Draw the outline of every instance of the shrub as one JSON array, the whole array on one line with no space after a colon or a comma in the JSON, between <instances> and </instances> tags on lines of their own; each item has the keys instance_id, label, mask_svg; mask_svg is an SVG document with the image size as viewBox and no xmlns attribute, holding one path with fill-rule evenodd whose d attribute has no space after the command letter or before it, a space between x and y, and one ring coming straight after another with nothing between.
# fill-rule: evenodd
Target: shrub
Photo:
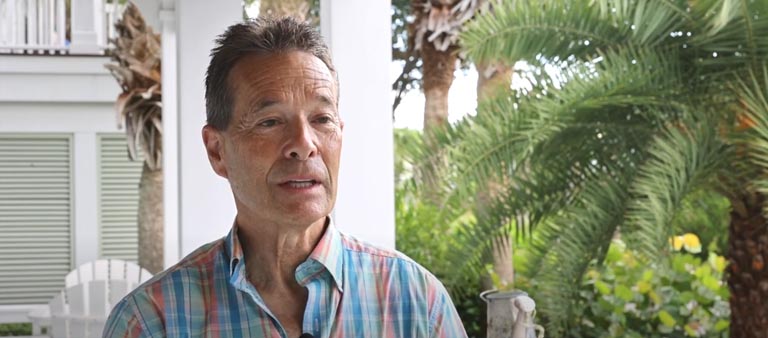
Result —
<instances>
[{"instance_id":1,"label":"shrub","mask_svg":"<svg viewBox=\"0 0 768 338\"><path fill-rule=\"evenodd\" d=\"M572 337L727 337L728 333L730 310L728 302L729 292L722 279L727 260L711 251L706 261L690 253L684 252L674 252L669 261L648 265L640 264L635 253L628 250L620 240L613 240L602 269L592 268L586 274L580 294L579 305L584 311L574 319Z\"/></svg>"},{"instance_id":2,"label":"shrub","mask_svg":"<svg viewBox=\"0 0 768 338\"><path fill-rule=\"evenodd\" d=\"M10 323L8 324L0 324L0 336L30 336L32 333L32 325L29 323Z\"/></svg>"}]
</instances>

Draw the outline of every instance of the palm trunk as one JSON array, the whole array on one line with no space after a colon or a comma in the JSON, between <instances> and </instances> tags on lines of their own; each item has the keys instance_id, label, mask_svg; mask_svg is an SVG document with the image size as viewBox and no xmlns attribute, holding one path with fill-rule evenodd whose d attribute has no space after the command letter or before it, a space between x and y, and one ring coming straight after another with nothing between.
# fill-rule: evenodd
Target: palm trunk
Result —
<instances>
[{"instance_id":1,"label":"palm trunk","mask_svg":"<svg viewBox=\"0 0 768 338\"><path fill-rule=\"evenodd\" d=\"M507 93L510 86L513 67L508 66L505 64L496 64L490 65L486 64L476 63L476 68L478 73L477 92L478 103L484 100L491 98L498 92ZM500 281L504 284L512 285L514 280L513 245L514 242L510 235L506 235L494 239L492 243L491 258L494 273L498 276ZM499 180L492 180L486 183L486 188L479 191L477 197L477 207L478 213L484 213L503 186L499 181L503 181L503 178ZM486 282L484 286L487 290L494 286Z\"/></svg>"},{"instance_id":2,"label":"palm trunk","mask_svg":"<svg viewBox=\"0 0 768 338\"><path fill-rule=\"evenodd\" d=\"M139 234L139 265L146 269L151 273L155 274L163 270L164 264L164 257L163 246L164 242L163 201L163 170L151 170L148 165L144 162L139 188L139 210L138 214Z\"/></svg>"},{"instance_id":3,"label":"palm trunk","mask_svg":"<svg viewBox=\"0 0 768 338\"><path fill-rule=\"evenodd\" d=\"M758 193L748 193L739 200L732 201L733 208L730 221L728 250L729 262L729 273L727 279L731 295L730 303L731 307L731 314L730 337L747 338L768 338L768 292L768 270L764 267L768 258L768 226L763 210L765 196Z\"/></svg>"},{"instance_id":4,"label":"palm trunk","mask_svg":"<svg viewBox=\"0 0 768 338\"><path fill-rule=\"evenodd\" d=\"M424 129L426 133L446 125L448 121L448 94L454 78L454 72L456 68L457 56L455 47L452 47L445 51L438 51L431 42L424 41L421 52L423 63L423 89L425 96Z\"/></svg>"},{"instance_id":5,"label":"palm trunk","mask_svg":"<svg viewBox=\"0 0 768 338\"><path fill-rule=\"evenodd\" d=\"M491 97L498 93L503 93L508 95L510 88L512 75L514 68L506 64L499 63L497 64L490 64L476 63L476 69L478 73L477 91L478 101Z\"/></svg>"}]
</instances>

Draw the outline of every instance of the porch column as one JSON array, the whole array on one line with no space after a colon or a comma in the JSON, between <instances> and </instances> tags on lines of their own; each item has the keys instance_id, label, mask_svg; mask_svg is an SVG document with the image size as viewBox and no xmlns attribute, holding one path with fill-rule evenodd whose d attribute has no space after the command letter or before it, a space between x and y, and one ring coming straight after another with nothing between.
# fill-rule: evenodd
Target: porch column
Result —
<instances>
[{"instance_id":1,"label":"porch column","mask_svg":"<svg viewBox=\"0 0 768 338\"><path fill-rule=\"evenodd\" d=\"M101 47L99 46L103 38L105 28L103 0L71 0L71 33L70 54L101 54Z\"/></svg>"},{"instance_id":2,"label":"porch column","mask_svg":"<svg viewBox=\"0 0 768 338\"><path fill-rule=\"evenodd\" d=\"M204 97L204 77L209 61L209 55L216 37L224 32L225 28L234 23L242 20L242 2L238 0L175 0L176 23L176 62L177 116L178 176L178 197L179 248L181 258L201 245L223 237L232 226L235 214L235 208L230 188L226 180L217 176L210 167L202 141L201 132L206 120L206 113Z\"/></svg>"},{"instance_id":3,"label":"porch column","mask_svg":"<svg viewBox=\"0 0 768 338\"><path fill-rule=\"evenodd\" d=\"M340 115L345 124L343 135L343 147L339 183L339 190L334 214L336 224L344 231L372 243L393 249L395 244L393 131L391 105L391 81L389 74L391 59L391 16L390 1L321 0L321 31L330 46L340 82Z\"/></svg>"},{"instance_id":4,"label":"porch column","mask_svg":"<svg viewBox=\"0 0 768 338\"><path fill-rule=\"evenodd\" d=\"M175 5L175 0L162 0L159 5L159 15L162 55L162 92L163 114L162 118L163 126L163 184L164 230L164 267L168 268L180 260L179 218L179 148L178 97L177 74L178 62L177 57L177 27Z\"/></svg>"}]
</instances>

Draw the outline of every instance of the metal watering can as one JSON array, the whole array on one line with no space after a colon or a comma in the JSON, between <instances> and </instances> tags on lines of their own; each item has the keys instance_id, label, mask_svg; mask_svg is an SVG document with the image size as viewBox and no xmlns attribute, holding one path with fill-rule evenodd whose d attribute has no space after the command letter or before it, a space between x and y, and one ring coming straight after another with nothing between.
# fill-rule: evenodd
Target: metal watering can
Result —
<instances>
[{"instance_id":1,"label":"metal watering can","mask_svg":"<svg viewBox=\"0 0 768 338\"><path fill-rule=\"evenodd\" d=\"M532 298L528 297L527 293L520 291L508 291L488 290L480 293L480 298L487 303L487 338L543 338L544 334L543 327L533 324L533 319L535 308L535 303ZM539 335L536 334L536 330L539 330Z\"/></svg>"}]
</instances>

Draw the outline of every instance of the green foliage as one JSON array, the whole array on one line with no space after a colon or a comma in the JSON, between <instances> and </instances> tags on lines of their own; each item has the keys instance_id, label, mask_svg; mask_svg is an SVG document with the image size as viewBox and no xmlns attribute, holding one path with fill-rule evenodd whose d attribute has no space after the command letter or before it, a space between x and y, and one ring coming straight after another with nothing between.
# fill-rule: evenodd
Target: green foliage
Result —
<instances>
[{"instance_id":1,"label":"green foliage","mask_svg":"<svg viewBox=\"0 0 768 338\"><path fill-rule=\"evenodd\" d=\"M449 263L445 259L450 248L451 224L439 222L439 209L414 195L413 192L401 187L396 190L395 202L396 208L396 238L397 248L413 259L426 267L438 277L444 279L451 270Z\"/></svg>"},{"instance_id":2,"label":"green foliage","mask_svg":"<svg viewBox=\"0 0 768 338\"><path fill-rule=\"evenodd\" d=\"M728 153L729 149L712 126L717 124L705 120L704 123L690 122L686 126L666 127L647 148L648 160L640 166L637 177L630 188L633 195L637 197L632 200L628 208L627 221L630 238L636 243L635 247L646 257L653 259L663 258L665 244L672 233L670 225L681 208L681 204L686 195L696 188L706 185L707 181L722 165L723 161L729 159Z\"/></svg>"},{"instance_id":3,"label":"green foliage","mask_svg":"<svg viewBox=\"0 0 768 338\"><path fill-rule=\"evenodd\" d=\"M419 196L418 192L408 185L397 185L396 190L396 241L397 249L425 267L443 281L446 287L451 294L460 316L468 333L472 337L483 337L485 306L477 296L481 291L479 278L467 278L455 283L448 283L457 279L450 278L456 271L447 257L452 253L448 252L455 247L451 242L456 238L454 234L459 223L441 223L440 210Z\"/></svg>"},{"instance_id":4,"label":"green foliage","mask_svg":"<svg viewBox=\"0 0 768 338\"><path fill-rule=\"evenodd\" d=\"M674 253L669 261L649 265L641 264L636 253L630 250L619 240L614 240L608 250L604 264L600 266L593 264L583 279L578 299L583 311L572 319L570 337L642 337L646 338L661 337L727 337L730 312L728 304L729 293L726 285L722 282L725 259L712 251L707 261L687 253Z\"/></svg>"},{"instance_id":5,"label":"green foliage","mask_svg":"<svg viewBox=\"0 0 768 338\"><path fill-rule=\"evenodd\" d=\"M450 251L462 245L455 242L457 238L456 233L461 227L474 222L473 216L469 213L462 214L451 221L445 221L443 210L424 197L419 185L413 184L414 174L412 166L414 154L422 147L421 132L401 129L395 131L394 137L395 145L395 175L396 241L397 249L410 257L430 271L443 282L450 293L470 337L484 337L485 305L478 296L481 291L479 275L472 278L452 278L456 271L448 257L455 254Z\"/></svg>"},{"instance_id":6,"label":"green foliage","mask_svg":"<svg viewBox=\"0 0 768 338\"><path fill-rule=\"evenodd\" d=\"M698 235L701 241L703 251L696 255L701 258L707 258L710 251L720 252L724 252L726 248L727 232L728 227L730 206L728 200L711 190L701 189L691 193L683 200L678 213L672 223L672 232L676 234L690 233L694 233Z\"/></svg>"},{"instance_id":7,"label":"green foliage","mask_svg":"<svg viewBox=\"0 0 768 338\"><path fill-rule=\"evenodd\" d=\"M462 253L448 256L458 277L479 275L485 271L480 257L487 254L491 238L516 226L519 234L535 233L526 275L542 293L537 302L549 336L562 336L574 329L571 319L581 311L580 286L571 282L582 278L593 261L598 267L605 261L611 239L619 233L641 262L661 264L670 259L666 241L683 219L680 211L689 208L691 194L700 191L732 199L753 188L768 190L768 73L768 28L768 1L704 0L547 0L537 1L507 0L469 23L460 38L466 56L476 62L527 62L529 89L499 96L478 104L478 114L436 135L444 150L439 154L425 154L413 168L418 181L443 182L442 214L454 217L456 210L471 209L477 189L486 187L488 182L503 182L504 186L474 225L457 227L449 252ZM674 310L655 313L668 324L682 322ZM627 289L619 288L618 299L630 297ZM727 208L719 207L720 217L727 217ZM711 243L716 235L708 235L706 240Z\"/></svg>"},{"instance_id":8,"label":"green foliage","mask_svg":"<svg viewBox=\"0 0 768 338\"><path fill-rule=\"evenodd\" d=\"M9 323L7 324L0 324L0 336L32 336L32 327L31 323Z\"/></svg>"}]
</instances>

